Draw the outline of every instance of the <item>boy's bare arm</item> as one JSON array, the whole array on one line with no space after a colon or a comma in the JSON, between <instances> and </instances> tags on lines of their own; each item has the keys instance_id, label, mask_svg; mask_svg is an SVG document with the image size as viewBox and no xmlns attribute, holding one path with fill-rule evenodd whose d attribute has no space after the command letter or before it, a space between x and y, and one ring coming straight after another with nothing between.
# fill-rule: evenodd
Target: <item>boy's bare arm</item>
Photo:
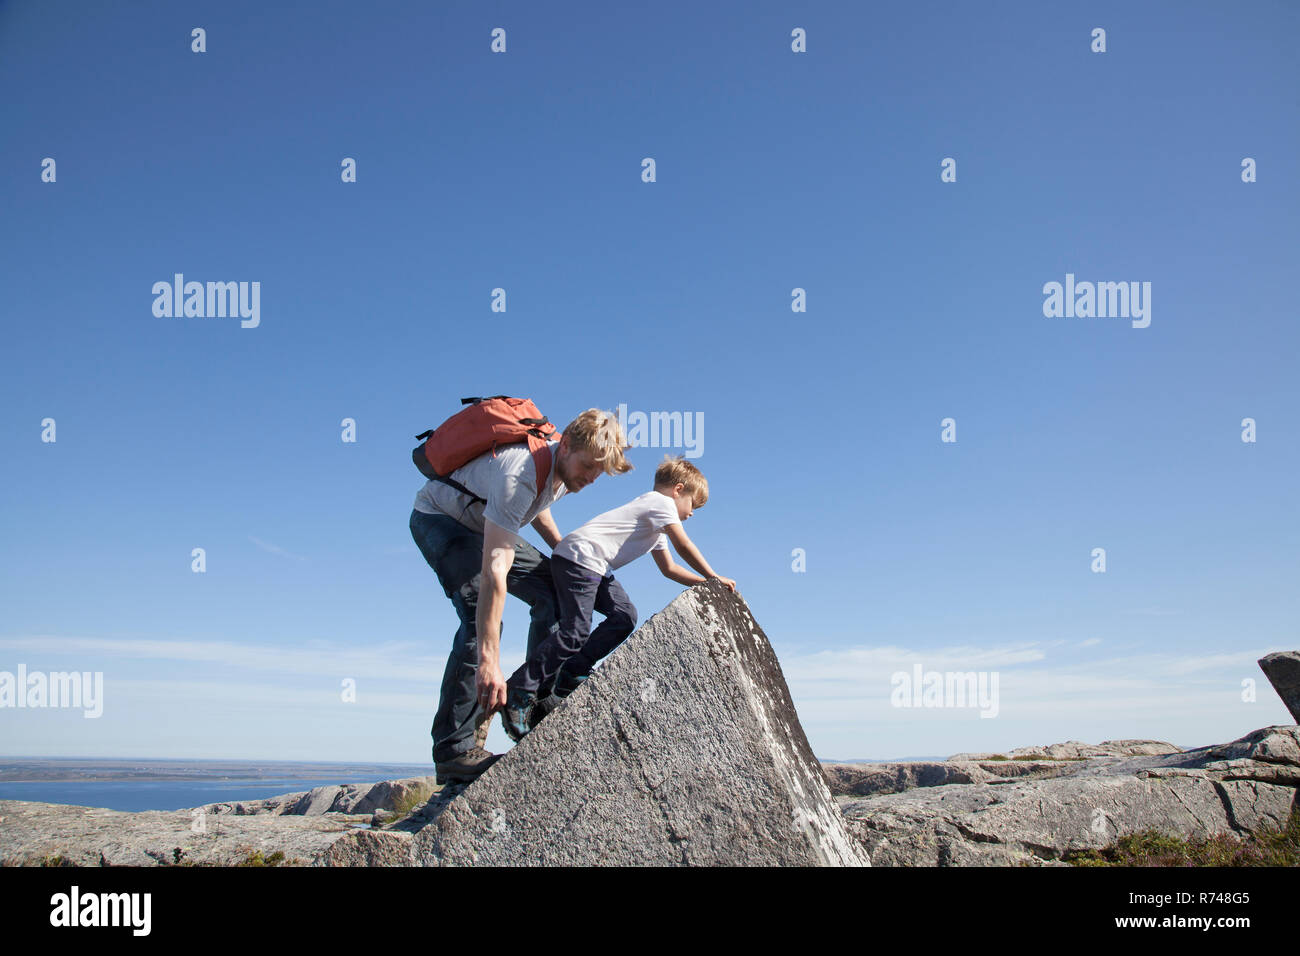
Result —
<instances>
[{"instance_id":1,"label":"boy's bare arm","mask_svg":"<svg viewBox=\"0 0 1300 956\"><path fill-rule=\"evenodd\" d=\"M711 568L701 553L685 533L682 524L678 523L669 526L664 530L670 541L679 553L694 569L707 578L718 578L732 590L736 590L734 580L720 576Z\"/></svg>"},{"instance_id":2,"label":"boy's bare arm","mask_svg":"<svg viewBox=\"0 0 1300 956\"><path fill-rule=\"evenodd\" d=\"M653 550L652 555L663 576L682 584L691 585L702 583L706 579L676 564L673 560L670 553L667 549Z\"/></svg>"}]
</instances>

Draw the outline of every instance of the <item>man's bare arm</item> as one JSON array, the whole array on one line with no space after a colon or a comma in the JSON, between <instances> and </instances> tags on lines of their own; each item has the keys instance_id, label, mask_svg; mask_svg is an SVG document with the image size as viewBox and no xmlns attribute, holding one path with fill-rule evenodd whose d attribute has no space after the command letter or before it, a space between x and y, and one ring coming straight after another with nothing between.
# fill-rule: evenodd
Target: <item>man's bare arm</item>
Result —
<instances>
[{"instance_id":1,"label":"man's bare arm","mask_svg":"<svg viewBox=\"0 0 1300 956\"><path fill-rule=\"evenodd\" d=\"M506 688L499 661L501 624L507 590L507 577L514 560L515 535L489 520L485 519L483 557L476 617L476 626L479 649L479 664L477 674L478 700L489 713L506 703Z\"/></svg>"},{"instance_id":2,"label":"man's bare arm","mask_svg":"<svg viewBox=\"0 0 1300 956\"><path fill-rule=\"evenodd\" d=\"M550 509L548 508L538 514L531 523L532 527L553 550L562 538L557 526L550 513Z\"/></svg>"}]
</instances>

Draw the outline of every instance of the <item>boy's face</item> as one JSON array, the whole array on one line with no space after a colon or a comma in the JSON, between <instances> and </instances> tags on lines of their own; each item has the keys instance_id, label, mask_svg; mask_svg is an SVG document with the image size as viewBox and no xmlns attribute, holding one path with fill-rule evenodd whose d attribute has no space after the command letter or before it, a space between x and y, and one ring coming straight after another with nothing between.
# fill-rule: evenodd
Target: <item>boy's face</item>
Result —
<instances>
[{"instance_id":1,"label":"boy's face","mask_svg":"<svg viewBox=\"0 0 1300 956\"><path fill-rule=\"evenodd\" d=\"M683 522L689 518L693 513L694 504L692 496L684 490L684 485L679 483L672 487L670 494L675 500L678 516Z\"/></svg>"}]
</instances>

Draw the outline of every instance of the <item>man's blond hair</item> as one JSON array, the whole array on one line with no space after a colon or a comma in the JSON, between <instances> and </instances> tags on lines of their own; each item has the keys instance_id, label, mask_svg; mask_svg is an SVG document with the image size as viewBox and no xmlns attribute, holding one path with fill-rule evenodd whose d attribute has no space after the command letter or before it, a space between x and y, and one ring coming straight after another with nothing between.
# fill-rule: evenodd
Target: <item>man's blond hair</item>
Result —
<instances>
[{"instance_id":1,"label":"man's blond hair","mask_svg":"<svg viewBox=\"0 0 1300 956\"><path fill-rule=\"evenodd\" d=\"M708 482L696 466L682 457L665 456L664 460L658 467L655 474L655 487L666 486L674 486L679 483L683 484L685 493L691 495L694 507L702 507L708 500Z\"/></svg>"},{"instance_id":2,"label":"man's blond hair","mask_svg":"<svg viewBox=\"0 0 1300 956\"><path fill-rule=\"evenodd\" d=\"M602 465L605 473L612 475L625 473L634 467L623 454L629 447L617 417L600 409L592 408L581 413L565 428L563 435L568 437L570 451L589 452L593 460Z\"/></svg>"}]
</instances>

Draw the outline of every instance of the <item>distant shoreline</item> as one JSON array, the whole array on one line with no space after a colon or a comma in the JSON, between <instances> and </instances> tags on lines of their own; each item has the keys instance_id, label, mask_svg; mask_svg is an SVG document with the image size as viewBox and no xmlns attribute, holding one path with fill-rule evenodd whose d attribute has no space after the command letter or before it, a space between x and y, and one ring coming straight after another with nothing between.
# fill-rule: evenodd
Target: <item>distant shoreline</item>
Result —
<instances>
[{"instance_id":1,"label":"distant shoreline","mask_svg":"<svg viewBox=\"0 0 1300 956\"><path fill-rule=\"evenodd\" d=\"M405 778L432 774L432 765L388 763L328 763L319 761L189 760L161 758L68 758L0 757L0 783L163 783L167 782L258 783L286 779L330 781L341 776L373 775L376 780Z\"/></svg>"},{"instance_id":2,"label":"distant shoreline","mask_svg":"<svg viewBox=\"0 0 1300 956\"><path fill-rule=\"evenodd\" d=\"M120 776L79 776L75 777L51 776L10 776L0 773L0 783L65 783L69 784L122 783L185 783L189 782L222 783L270 784L285 779L321 780L327 783L341 775L356 776L357 771L349 771L344 774L271 775L234 777L230 776L154 776L144 775L124 777ZM432 768L422 768L416 773L408 772L392 779L402 779L415 776L432 776ZM390 778L381 775L376 777L376 781Z\"/></svg>"}]
</instances>

